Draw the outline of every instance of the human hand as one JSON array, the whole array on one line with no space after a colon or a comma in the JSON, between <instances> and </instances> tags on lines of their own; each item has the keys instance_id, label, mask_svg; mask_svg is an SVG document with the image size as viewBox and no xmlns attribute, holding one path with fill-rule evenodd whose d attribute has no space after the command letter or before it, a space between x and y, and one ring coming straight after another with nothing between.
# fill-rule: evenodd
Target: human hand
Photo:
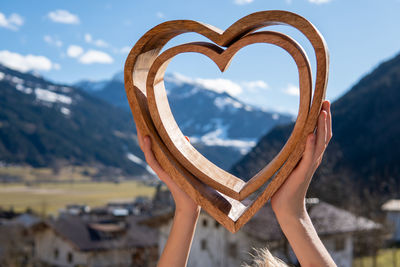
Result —
<instances>
[{"instance_id":1,"label":"human hand","mask_svg":"<svg viewBox=\"0 0 400 267\"><path fill-rule=\"evenodd\" d=\"M193 213L197 213L200 211L200 207L181 189L178 186L171 178L163 169L157 160L151 148L152 144L150 136L143 136L137 127L137 134L140 147L144 153L146 161L148 164L157 175L167 186L171 193L174 199L176 207L176 212ZM188 141L190 140L186 137Z\"/></svg>"},{"instance_id":2,"label":"human hand","mask_svg":"<svg viewBox=\"0 0 400 267\"><path fill-rule=\"evenodd\" d=\"M330 105L329 101L323 101L322 108L318 120L316 133L313 133L308 136L304 153L299 163L276 193L271 197L271 204L277 218L293 217L294 216L298 218L306 213L305 206L305 199L307 191L313 175L320 164L325 150L332 136L332 133Z\"/></svg>"}]
</instances>

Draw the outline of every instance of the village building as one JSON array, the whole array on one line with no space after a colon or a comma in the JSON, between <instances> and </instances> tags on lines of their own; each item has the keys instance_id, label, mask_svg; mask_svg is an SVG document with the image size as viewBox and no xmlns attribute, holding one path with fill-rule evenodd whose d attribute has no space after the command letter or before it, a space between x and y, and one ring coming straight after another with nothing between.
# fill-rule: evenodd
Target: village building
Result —
<instances>
[{"instance_id":1,"label":"village building","mask_svg":"<svg viewBox=\"0 0 400 267\"><path fill-rule=\"evenodd\" d=\"M34 232L34 257L37 262L50 266L84 266L88 267L93 266L99 267L128 266L148 267L156 266L158 255L157 240L158 238L157 231L139 223L139 216L128 216L121 219L115 219L115 217L103 218L97 221L84 216L71 215L69 216L65 215L54 221L49 221L35 227Z\"/></svg>"},{"instance_id":2,"label":"village building","mask_svg":"<svg viewBox=\"0 0 400 267\"><path fill-rule=\"evenodd\" d=\"M205 212L201 212L198 221L188 263L188 267L221 267L240 266L245 262L250 263L253 258L251 254L255 254L254 248L258 249L267 247L273 254L288 263L297 263L296 259L289 245L276 220L271 208L268 204L262 208L243 228L233 235ZM353 250L355 239L358 235L369 234L380 229L380 225L368 219L356 216L347 211L316 199L309 199L307 205L310 216L321 239L339 267L351 267L353 259ZM149 219L146 223L160 230L158 244L160 254L167 240L172 225L173 211Z\"/></svg>"},{"instance_id":3,"label":"village building","mask_svg":"<svg viewBox=\"0 0 400 267\"><path fill-rule=\"evenodd\" d=\"M400 200L398 199L392 199L385 202L382 206L382 210L386 212L386 221L388 224L390 228L391 232L390 242L392 242L396 243L400 242Z\"/></svg>"},{"instance_id":4,"label":"village building","mask_svg":"<svg viewBox=\"0 0 400 267\"><path fill-rule=\"evenodd\" d=\"M41 222L41 219L34 214L28 212L21 214L9 211L0 210L0 266L27 266L25 267L33 266L33 250L34 244L30 229Z\"/></svg>"}]
</instances>

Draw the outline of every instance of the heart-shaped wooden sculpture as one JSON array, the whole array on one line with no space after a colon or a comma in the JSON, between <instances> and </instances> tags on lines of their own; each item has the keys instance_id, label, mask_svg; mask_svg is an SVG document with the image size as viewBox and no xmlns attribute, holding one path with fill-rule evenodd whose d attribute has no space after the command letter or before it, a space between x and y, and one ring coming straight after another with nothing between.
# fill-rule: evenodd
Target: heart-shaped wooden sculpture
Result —
<instances>
[{"instance_id":1,"label":"heart-shaped wooden sculpture","mask_svg":"<svg viewBox=\"0 0 400 267\"><path fill-rule=\"evenodd\" d=\"M238 200L242 200L255 191L271 177L283 164L295 147L302 134L309 110L311 98L311 69L305 53L298 44L287 36L276 32L258 32L244 36L224 50L218 46L208 43L191 43L173 47L159 55L150 68L147 80L147 94L150 113L158 132L165 144L183 166L197 177L207 184L228 196ZM279 154L264 168L246 183L242 180L219 168L199 153L185 138L175 121L169 106L163 80L164 73L171 59L177 54L187 52L196 52L206 55L216 63L222 72L226 69L236 52L243 47L255 43L270 43L282 47L292 55L299 69L300 95L299 115L291 135Z\"/></svg>"},{"instance_id":2,"label":"heart-shaped wooden sculpture","mask_svg":"<svg viewBox=\"0 0 400 267\"><path fill-rule=\"evenodd\" d=\"M125 88L135 121L140 131L145 135L151 135L153 142L153 151L164 170L170 174L171 178L205 210L231 232L236 232L267 202L285 180L300 159L303 152L307 135L315 129L322 102L325 96L328 73L328 53L324 39L315 27L304 18L296 14L284 11L264 11L251 14L237 21L225 31L194 21L187 20L167 21L155 27L142 36L132 49L125 63ZM217 64L222 72L226 69L235 53L243 47L254 43L272 43L284 49L293 57L299 70L300 96L299 113L292 134L278 155L264 168L247 183L217 167L206 159L185 140L174 119L168 104L163 81L164 72L169 62L175 55L186 52L196 52L206 55ZM254 33L257 29L276 24L289 25L301 31L312 44L316 57L316 80L311 108L310 103L312 87L311 70L309 62L302 48L291 38L281 33L264 31ZM175 36L188 32L195 32L208 38L214 43L192 43L180 45L161 52L166 43ZM240 202L266 183L275 174L274 178L250 205L246 206Z\"/></svg>"}]
</instances>

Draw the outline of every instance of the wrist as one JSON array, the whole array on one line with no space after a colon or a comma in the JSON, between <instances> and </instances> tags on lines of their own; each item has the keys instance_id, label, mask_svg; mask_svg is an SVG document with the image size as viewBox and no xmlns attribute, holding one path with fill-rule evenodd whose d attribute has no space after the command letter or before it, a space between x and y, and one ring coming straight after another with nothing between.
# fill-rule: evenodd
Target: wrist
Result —
<instances>
[{"instance_id":1,"label":"wrist","mask_svg":"<svg viewBox=\"0 0 400 267\"><path fill-rule=\"evenodd\" d=\"M176 205L175 210L175 215L179 216L183 215L186 217L198 217L201 210L200 206L194 205Z\"/></svg>"},{"instance_id":2,"label":"wrist","mask_svg":"<svg viewBox=\"0 0 400 267\"><path fill-rule=\"evenodd\" d=\"M294 205L289 205L285 207L282 206L278 208L279 207L273 207L273 210L278 221L280 222L301 220L308 217L308 213L304 202L302 203L297 203Z\"/></svg>"}]
</instances>

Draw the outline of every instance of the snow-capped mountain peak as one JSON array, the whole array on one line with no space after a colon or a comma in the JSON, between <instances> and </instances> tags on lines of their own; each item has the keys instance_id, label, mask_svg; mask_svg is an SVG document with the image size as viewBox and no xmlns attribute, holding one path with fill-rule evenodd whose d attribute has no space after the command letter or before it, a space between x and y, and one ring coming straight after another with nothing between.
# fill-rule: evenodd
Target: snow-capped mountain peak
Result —
<instances>
[{"instance_id":1,"label":"snow-capped mountain peak","mask_svg":"<svg viewBox=\"0 0 400 267\"><path fill-rule=\"evenodd\" d=\"M274 112L267 112L257 107L246 104L235 97L235 91L240 90L225 80L212 80L187 77L178 73L167 73L164 77L164 81L169 103L175 119L182 132L191 138L193 145L208 158L222 167L228 167L255 145L257 140L277 124L289 123L292 117ZM126 96L123 79L123 73L119 72L105 84L104 88L100 90L94 90L90 87L90 83L85 83L86 91L114 105L130 110ZM92 86L99 86L95 82Z\"/></svg>"}]
</instances>

